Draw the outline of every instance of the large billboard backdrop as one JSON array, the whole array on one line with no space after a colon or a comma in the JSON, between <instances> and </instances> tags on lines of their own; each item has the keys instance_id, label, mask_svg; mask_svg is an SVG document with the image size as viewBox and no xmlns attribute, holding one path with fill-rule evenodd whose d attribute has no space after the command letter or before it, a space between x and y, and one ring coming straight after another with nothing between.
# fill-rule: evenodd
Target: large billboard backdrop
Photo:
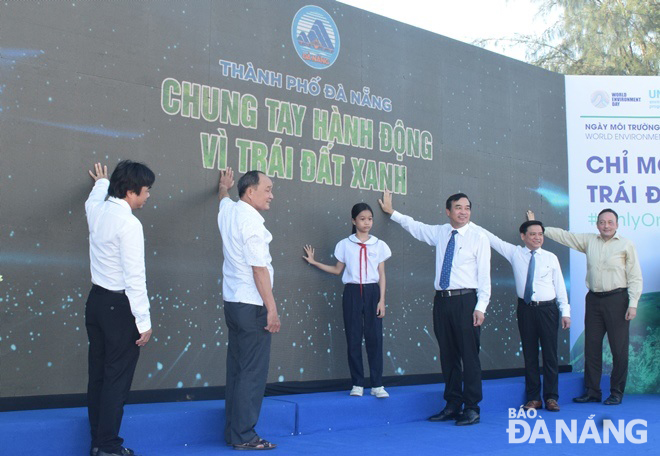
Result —
<instances>
[{"instance_id":1,"label":"large billboard backdrop","mask_svg":"<svg viewBox=\"0 0 660 456\"><path fill-rule=\"evenodd\" d=\"M79 393L85 391L87 342L84 324L84 304L90 285L87 232L83 204L93 183L86 173L98 160L111 166L124 157L146 162L158 174L149 203L136 214L145 228L147 278L154 328L153 341L143 350L132 388L139 390L224 385L227 335L222 309L221 242L216 223L218 170L228 165L240 173L257 167L274 178L273 208L263 216L274 237L271 248L282 331L274 337L269 382L348 379L341 308L342 282L302 261L304 243L315 246L318 259L331 264L335 243L351 233L350 207L365 200L375 211L374 234L388 242L394 254L387 264L387 313L384 324L385 376L439 373L438 349L431 323L434 253L380 213L377 202L383 188L393 190L395 208L426 223L445 223L444 202L448 194L465 191L473 202L473 220L510 242L519 242L517 229L529 207L537 210L553 225L566 226L568 201L563 77L490 52L333 2L281 1L130 2L7 2L0 5L0 305L0 393L2 397ZM492 267L493 297L482 333L482 365L486 370L523 367L515 313L515 292L510 265L493 253ZM560 363L569 364L568 332L560 332ZM568 269L568 253L558 251L563 268Z\"/></svg>"}]
</instances>

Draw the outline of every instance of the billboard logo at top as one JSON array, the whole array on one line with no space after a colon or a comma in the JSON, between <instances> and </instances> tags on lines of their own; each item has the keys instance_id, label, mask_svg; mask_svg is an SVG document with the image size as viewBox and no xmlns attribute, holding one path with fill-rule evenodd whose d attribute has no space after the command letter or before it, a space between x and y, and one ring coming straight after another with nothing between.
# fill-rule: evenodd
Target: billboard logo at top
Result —
<instances>
[{"instance_id":1,"label":"billboard logo at top","mask_svg":"<svg viewBox=\"0 0 660 456\"><path fill-rule=\"evenodd\" d=\"M608 93L602 90L599 90L592 93L591 98L591 102L594 107L599 108L603 108L607 107L610 103L610 97Z\"/></svg>"},{"instance_id":2,"label":"billboard logo at top","mask_svg":"<svg viewBox=\"0 0 660 456\"><path fill-rule=\"evenodd\" d=\"M329 67L334 63L338 56L340 48L340 40L338 28L330 15L319 6L309 5L300 9L296 14L292 23L292 38L294 46L300 58L309 66L316 69L324 69Z\"/></svg>"},{"instance_id":3,"label":"billboard logo at top","mask_svg":"<svg viewBox=\"0 0 660 456\"><path fill-rule=\"evenodd\" d=\"M621 104L638 103L642 102L642 96L635 96L631 95L627 92L622 91L609 93L602 90L597 90L591 94L591 102L594 107L599 108L605 108L609 106L616 107L623 105Z\"/></svg>"}]
</instances>

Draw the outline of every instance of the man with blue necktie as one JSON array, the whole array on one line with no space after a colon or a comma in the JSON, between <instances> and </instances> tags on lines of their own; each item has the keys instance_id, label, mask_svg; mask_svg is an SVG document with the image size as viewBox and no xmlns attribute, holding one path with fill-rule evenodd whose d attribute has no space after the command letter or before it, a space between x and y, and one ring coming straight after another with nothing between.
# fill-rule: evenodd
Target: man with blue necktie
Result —
<instances>
[{"instance_id":1,"label":"man with blue necktie","mask_svg":"<svg viewBox=\"0 0 660 456\"><path fill-rule=\"evenodd\" d=\"M570 308L560 265L556 255L541 248L543 244L545 228L540 221L526 221L519 228L521 239L526 246L517 246L504 241L488 231L480 227L489 239L491 247L499 253L512 265L518 298L517 317L524 358L526 399L522 409L541 409L543 405L541 401L541 378L539 364L539 342L542 350L543 366L543 397L547 411L557 412L561 409L558 404L558 357L557 353L559 320L561 315L561 325L564 330L570 328Z\"/></svg>"},{"instance_id":2,"label":"man with blue necktie","mask_svg":"<svg viewBox=\"0 0 660 456\"><path fill-rule=\"evenodd\" d=\"M444 421L455 420L458 426L477 424L480 420L479 403L482 399L481 367L479 358L480 342L480 328L484 320L484 313L489 303L491 290L490 277L490 245L484 233L470 225L471 202L465 193L456 193L446 200L446 214L450 222L443 225L427 225L393 210L391 192L385 192L379 203L384 212L391 215L391 219L399 224L414 237L436 248L436 270L434 284L436 290L433 312L434 331L440 347L440 357L442 370L445 380L445 408L439 413L430 417L429 421Z\"/></svg>"}]
</instances>

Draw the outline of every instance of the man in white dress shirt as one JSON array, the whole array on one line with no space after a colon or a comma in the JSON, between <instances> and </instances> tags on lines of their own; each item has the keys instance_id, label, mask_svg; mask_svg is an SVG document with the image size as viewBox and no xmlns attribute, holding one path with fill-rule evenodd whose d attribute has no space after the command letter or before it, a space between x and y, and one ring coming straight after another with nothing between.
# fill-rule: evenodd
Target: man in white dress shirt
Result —
<instances>
[{"instance_id":1,"label":"man in white dress shirt","mask_svg":"<svg viewBox=\"0 0 660 456\"><path fill-rule=\"evenodd\" d=\"M150 195L149 190L155 180L155 175L146 165L126 160L119 163L108 181L107 166L96 163L94 171L88 171L95 184L85 204L86 213L89 229L91 277L93 285L86 304L85 320L89 343L88 371L89 375L87 399L92 442L91 456L134 455L133 451L122 446L123 440L119 435L124 405L128 395L141 348L148 342L152 333L145 273L144 238L142 224L131 212L143 207Z\"/></svg>"},{"instance_id":2,"label":"man in white dress shirt","mask_svg":"<svg viewBox=\"0 0 660 456\"><path fill-rule=\"evenodd\" d=\"M430 421L446 421L455 419L458 426L477 424L480 419L479 403L482 399L481 367L479 358L480 342L480 328L485 318L484 314L489 303L491 290L490 277L490 248L488 240L481 230L474 229L470 224L471 204L467 196L461 193L450 196L446 202L446 213L450 223L442 225L427 225L393 210L391 192L385 192L383 200L379 200L382 210L391 215L391 219L398 223L414 237L436 248L436 270L434 284L436 290L433 312L434 331L440 347L440 357L442 370L445 380L445 408L439 413L430 417Z\"/></svg>"},{"instance_id":3,"label":"man in white dress shirt","mask_svg":"<svg viewBox=\"0 0 660 456\"><path fill-rule=\"evenodd\" d=\"M499 253L512 265L518 298L517 317L524 357L525 371L526 403L522 406L525 410L542 408L541 395L541 382L539 364L539 341L541 346L543 361L543 397L547 411L556 412L560 410L558 403L558 357L557 352L559 320L561 312L561 325L564 330L570 328L570 308L563 277L558 259L554 254L542 249L545 229L540 221L526 221L519 228L520 235L525 247L517 246L506 242L480 226L489 240L491 247Z\"/></svg>"},{"instance_id":4,"label":"man in white dress shirt","mask_svg":"<svg viewBox=\"0 0 660 456\"><path fill-rule=\"evenodd\" d=\"M218 222L223 244L223 291L224 311L228 329L227 377L225 395L225 410L226 414L225 439L228 444L239 450L261 450L274 449L276 445L259 437L255 430L259 416L267 379L270 353L271 334L280 331L280 322L273 293L273 274L272 259L268 249L273 235L264 227L264 219L258 212L270 209L273 183L266 175L258 171L250 171L242 176L238 183L239 200L235 203L228 195L234 183L232 168L220 173Z\"/></svg>"}]
</instances>

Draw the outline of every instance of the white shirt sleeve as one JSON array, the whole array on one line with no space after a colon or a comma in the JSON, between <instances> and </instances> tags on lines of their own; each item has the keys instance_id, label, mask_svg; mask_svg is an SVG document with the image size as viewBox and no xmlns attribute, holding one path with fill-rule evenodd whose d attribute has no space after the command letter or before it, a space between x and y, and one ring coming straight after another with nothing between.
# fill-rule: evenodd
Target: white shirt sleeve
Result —
<instances>
[{"instance_id":1,"label":"white shirt sleeve","mask_svg":"<svg viewBox=\"0 0 660 456\"><path fill-rule=\"evenodd\" d=\"M402 214L395 210L391 216L392 220L398 223L416 239L425 242L429 245L436 247L439 241L440 225L429 225L416 221L411 217Z\"/></svg>"},{"instance_id":2,"label":"white shirt sleeve","mask_svg":"<svg viewBox=\"0 0 660 456\"><path fill-rule=\"evenodd\" d=\"M553 262L553 280L559 308L562 317L570 317L570 307L567 295L567 293L563 276L559 262L556 256L553 254L552 264Z\"/></svg>"},{"instance_id":3,"label":"white shirt sleeve","mask_svg":"<svg viewBox=\"0 0 660 456\"><path fill-rule=\"evenodd\" d=\"M516 250L516 246L504 241L486 229L471 222L471 224L484 234L485 234L488 239L490 246L506 259L509 263L513 263L513 257Z\"/></svg>"},{"instance_id":4,"label":"white shirt sleeve","mask_svg":"<svg viewBox=\"0 0 660 456\"><path fill-rule=\"evenodd\" d=\"M150 306L147 292L146 283L144 248L144 237L142 225L139 222L127 224L120 234L120 250L121 266L123 271L125 284L125 293L129 300L131 311L135 319L139 333L143 333L151 328L150 312L149 311Z\"/></svg>"},{"instance_id":5,"label":"white shirt sleeve","mask_svg":"<svg viewBox=\"0 0 660 456\"><path fill-rule=\"evenodd\" d=\"M346 258L345 245L344 247L345 242L343 240L339 242L336 245L334 252L335 259L340 262L346 264Z\"/></svg>"},{"instance_id":6,"label":"white shirt sleeve","mask_svg":"<svg viewBox=\"0 0 660 456\"><path fill-rule=\"evenodd\" d=\"M385 241L379 240L380 247L379 252L378 264L382 263L383 262L390 258L392 254L391 250Z\"/></svg>"},{"instance_id":7,"label":"white shirt sleeve","mask_svg":"<svg viewBox=\"0 0 660 456\"><path fill-rule=\"evenodd\" d=\"M88 217L90 211L96 206L104 201L108 193L109 184L110 184L109 180L105 178L101 178L96 181L85 203L85 209Z\"/></svg>"},{"instance_id":8,"label":"white shirt sleeve","mask_svg":"<svg viewBox=\"0 0 660 456\"><path fill-rule=\"evenodd\" d=\"M477 278L478 282L477 295L477 304L475 309L485 313L486 309L489 304L491 293L490 264L490 259L491 255L489 242L487 237L482 233L479 237L479 243L477 249Z\"/></svg>"}]
</instances>

